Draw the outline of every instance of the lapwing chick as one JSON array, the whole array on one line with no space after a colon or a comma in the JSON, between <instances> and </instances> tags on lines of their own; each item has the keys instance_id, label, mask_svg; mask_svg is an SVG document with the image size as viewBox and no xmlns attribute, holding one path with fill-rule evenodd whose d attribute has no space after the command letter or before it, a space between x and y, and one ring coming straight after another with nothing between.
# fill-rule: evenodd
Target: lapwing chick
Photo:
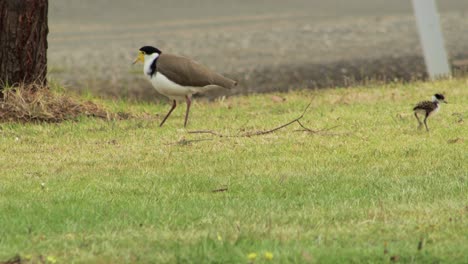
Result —
<instances>
[{"instance_id":1,"label":"lapwing chick","mask_svg":"<svg viewBox=\"0 0 468 264\"><path fill-rule=\"evenodd\" d=\"M191 59L183 57L164 53L152 46L145 46L140 48L138 56L133 63L134 64L140 61L143 62L143 70L144 74L152 84L156 91L172 100L172 107L159 125L162 126L175 108L178 100L185 100L187 105L185 117L184 127L186 127L192 98L192 94L200 93L213 88L221 87L229 89L235 86L237 82L221 75L213 71Z\"/></svg>"},{"instance_id":2,"label":"lapwing chick","mask_svg":"<svg viewBox=\"0 0 468 264\"><path fill-rule=\"evenodd\" d=\"M413 108L414 114L417 119L419 124L418 128L421 128L423 123L424 123L425 127L426 127L426 131L430 132L427 125L427 121L428 117L438 112L440 108L440 102L447 103L443 94L434 94L432 98L432 101L422 101L420 102ZM420 120L418 114L420 114L424 115L424 120L422 123Z\"/></svg>"}]
</instances>

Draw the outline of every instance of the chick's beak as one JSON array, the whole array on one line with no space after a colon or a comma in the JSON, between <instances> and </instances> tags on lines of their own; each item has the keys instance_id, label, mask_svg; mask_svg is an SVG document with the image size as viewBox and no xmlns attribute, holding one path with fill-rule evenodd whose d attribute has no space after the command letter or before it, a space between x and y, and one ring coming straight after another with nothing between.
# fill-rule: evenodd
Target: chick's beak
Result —
<instances>
[{"instance_id":1,"label":"chick's beak","mask_svg":"<svg viewBox=\"0 0 468 264\"><path fill-rule=\"evenodd\" d=\"M132 64L134 64L140 61L144 63L144 56L142 52L139 52L139 53L137 57Z\"/></svg>"},{"instance_id":2,"label":"chick's beak","mask_svg":"<svg viewBox=\"0 0 468 264\"><path fill-rule=\"evenodd\" d=\"M445 100L442 101L446 104L447 104L449 103Z\"/></svg>"}]
</instances>

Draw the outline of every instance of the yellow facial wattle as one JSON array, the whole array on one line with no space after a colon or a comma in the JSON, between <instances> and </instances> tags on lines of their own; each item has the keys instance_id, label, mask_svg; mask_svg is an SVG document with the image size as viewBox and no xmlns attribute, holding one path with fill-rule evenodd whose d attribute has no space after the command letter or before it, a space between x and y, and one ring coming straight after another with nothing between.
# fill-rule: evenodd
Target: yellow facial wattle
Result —
<instances>
[{"instance_id":1,"label":"yellow facial wattle","mask_svg":"<svg viewBox=\"0 0 468 264\"><path fill-rule=\"evenodd\" d=\"M139 53L137 57L133 63L134 64L140 61L144 63L144 53L141 51L139 51Z\"/></svg>"}]
</instances>

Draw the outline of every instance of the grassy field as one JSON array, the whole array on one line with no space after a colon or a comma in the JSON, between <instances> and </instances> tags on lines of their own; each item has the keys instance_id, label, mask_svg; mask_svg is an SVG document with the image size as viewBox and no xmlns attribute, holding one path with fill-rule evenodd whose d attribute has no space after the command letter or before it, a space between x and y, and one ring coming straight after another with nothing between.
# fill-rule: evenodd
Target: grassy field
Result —
<instances>
[{"instance_id":1,"label":"grassy field","mask_svg":"<svg viewBox=\"0 0 468 264\"><path fill-rule=\"evenodd\" d=\"M311 90L230 98L213 102L194 102L188 129L183 128L184 106L176 109L163 128L157 126L170 105L101 101L109 110L134 113L136 118L117 121L87 118L56 124L0 123L0 262L19 256L28 263L353 263L468 263L468 128L464 122L468 117L468 78L431 83L373 85L348 89ZM449 102L429 121L430 133L419 129L411 110L415 102L429 98L434 92L444 92ZM332 128L318 133L303 132L297 123L267 135L247 137L220 137L208 134L190 134L194 130L213 130L223 134L236 135L273 128L298 117L310 102L310 107L301 121L305 126L315 129Z\"/></svg>"}]
</instances>

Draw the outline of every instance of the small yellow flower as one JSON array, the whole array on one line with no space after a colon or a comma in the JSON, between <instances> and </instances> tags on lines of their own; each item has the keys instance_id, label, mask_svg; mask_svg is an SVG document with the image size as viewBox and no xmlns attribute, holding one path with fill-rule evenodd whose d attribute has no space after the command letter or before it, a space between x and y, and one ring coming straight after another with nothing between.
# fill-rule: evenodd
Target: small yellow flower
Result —
<instances>
[{"instance_id":1,"label":"small yellow flower","mask_svg":"<svg viewBox=\"0 0 468 264\"><path fill-rule=\"evenodd\" d=\"M257 255L257 253L249 253L248 256L247 256L250 261L254 261L256 259Z\"/></svg>"},{"instance_id":2,"label":"small yellow flower","mask_svg":"<svg viewBox=\"0 0 468 264\"><path fill-rule=\"evenodd\" d=\"M218 241L222 241L222 237L218 231L217 233L217 237Z\"/></svg>"},{"instance_id":3,"label":"small yellow flower","mask_svg":"<svg viewBox=\"0 0 468 264\"><path fill-rule=\"evenodd\" d=\"M47 263L49 263L53 264L57 263L57 259L53 256L47 256Z\"/></svg>"},{"instance_id":4,"label":"small yellow flower","mask_svg":"<svg viewBox=\"0 0 468 264\"><path fill-rule=\"evenodd\" d=\"M74 235L73 233L68 233L64 236L69 240L73 240L75 236Z\"/></svg>"},{"instance_id":5,"label":"small yellow flower","mask_svg":"<svg viewBox=\"0 0 468 264\"><path fill-rule=\"evenodd\" d=\"M264 256L266 260L272 260L273 258L273 253L267 251L267 252L264 253Z\"/></svg>"}]
</instances>

